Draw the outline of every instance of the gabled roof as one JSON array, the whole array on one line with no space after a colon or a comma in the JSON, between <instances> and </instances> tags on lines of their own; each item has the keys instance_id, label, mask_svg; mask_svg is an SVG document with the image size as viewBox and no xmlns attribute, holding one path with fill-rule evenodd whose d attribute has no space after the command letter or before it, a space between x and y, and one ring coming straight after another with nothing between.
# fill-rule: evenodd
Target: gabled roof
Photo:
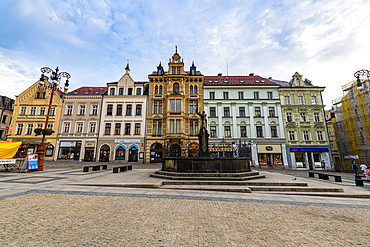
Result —
<instances>
[{"instance_id":1,"label":"gabled roof","mask_svg":"<svg viewBox=\"0 0 370 247\"><path fill-rule=\"evenodd\" d=\"M204 84L202 85L214 85L212 86L220 85L224 86L225 85L273 85L271 86L277 85L270 80L257 75L241 76L225 76L220 75L216 76L204 76Z\"/></svg>"},{"instance_id":2,"label":"gabled roof","mask_svg":"<svg viewBox=\"0 0 370 247\"><path fill-rule=\"evenodd\" d=\"M68 95L101 95L105 93L107 91L108 87L81 87L79 88L74 90L68 93Z\"/></svg>"}]
</instances>

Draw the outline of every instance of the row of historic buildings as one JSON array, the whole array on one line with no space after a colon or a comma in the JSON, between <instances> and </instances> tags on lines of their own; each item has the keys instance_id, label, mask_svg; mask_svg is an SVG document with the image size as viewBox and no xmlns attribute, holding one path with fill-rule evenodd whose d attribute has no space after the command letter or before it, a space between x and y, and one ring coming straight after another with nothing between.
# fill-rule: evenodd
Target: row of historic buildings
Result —
<instances>
[{"instance_id":1,"label":"row of historic buildings","mask_svg":"<svg viewBox=\"0 0 370 247\"><path fill-rule=\"evenodd\" d=\"M62 160L135 162L146 163L157 163L162 161L164 149L170 149L172 154L179 155L194 156L198 147L198 133L201 123L198 112L205 112L207 116L207 128L210 136L209 142L214 144L247 142L251 143L252 165L259 166L273 166L277 168L314 169L321 167L321 160L325 161L329 169L334 166L329 141L322 98L323 87L315 86L296 72L291 81L281 81L252 74L245 76L204 76L193 63L187 71L182 58L176 51L169 60L167 70L160 64L148 77L149 81L136 81L130 76L128 64L125 73L117 82L109 82L103 87L82 87L70 92L55 91L51 108L48 127L57 131L46 138L46 159ZM16 97L13 118L7 138L12 141L23 141L17 156L35 152L41 140L41 136L35 136L34 129L38 127L45 128L44 124L51 93L48 87L48 79L37 82Z\"/></svg>"}]
</instances>

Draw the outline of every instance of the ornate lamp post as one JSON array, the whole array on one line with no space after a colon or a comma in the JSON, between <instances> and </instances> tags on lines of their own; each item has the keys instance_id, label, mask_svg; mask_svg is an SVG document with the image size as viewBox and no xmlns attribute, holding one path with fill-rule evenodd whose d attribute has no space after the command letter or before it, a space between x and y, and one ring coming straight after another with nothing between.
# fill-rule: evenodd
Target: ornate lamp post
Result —
<instances>
[{"instance_id":1,"label":"ornate lamp post","mask_svg":"<svg viewBox=\"0 0 370 247\"><path fill-rule=\"evenodd\" d=\"M362 78L366 77L369 81L370 77L370 71L368 70L360 70L356 72L355 71L354 77L358 78L357 79L357 89L361 91L362 89L363 91L362 81L361 83L360 77Z\"/></svg>"},{"instance_id":2,"label":"ornate lamp post","mask_svg":"<svg viewBox=\"0 0 370 247\"><path fill-rule=\"evenodd\" d=\"M45 128L43 129L46 129L49 121L49 117L52 103L53 99L54 92L59 84L59 83L63 77L67 79L65 83L65 89L68 89L69 84L69 80L71 77L70 73L64 72L59 72L58 66L55 71L48 67L44 67L41 70L42 74L38 84L42 85L46 84L45 85L52 90L51 93L50 101L48 107L47 116L46 114ZM43 135L41 144L39 145L37 153L38 153L39 171L43 171L43 164L45 152L45 132L42 132L42 136ZM51 83L45 78L44 73L51 74Z\"/></svg>"}]
</instances>

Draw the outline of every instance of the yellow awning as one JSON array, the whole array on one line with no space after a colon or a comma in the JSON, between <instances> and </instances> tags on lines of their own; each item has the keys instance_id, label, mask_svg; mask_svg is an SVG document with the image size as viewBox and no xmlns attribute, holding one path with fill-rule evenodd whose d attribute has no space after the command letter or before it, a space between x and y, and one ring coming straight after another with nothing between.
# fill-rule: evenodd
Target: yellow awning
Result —
<instances>
[{"instance_id":1,"label":"yellow awning","mask_svg":"<svg viewBox=\"0 0 370 247\"><path fill-rule=\"evenodd\" d=\"M12 159L15 155L19 147L22 143L23 142L12 142L0 141L0 159Z\"/></svg>"}]
</instances>

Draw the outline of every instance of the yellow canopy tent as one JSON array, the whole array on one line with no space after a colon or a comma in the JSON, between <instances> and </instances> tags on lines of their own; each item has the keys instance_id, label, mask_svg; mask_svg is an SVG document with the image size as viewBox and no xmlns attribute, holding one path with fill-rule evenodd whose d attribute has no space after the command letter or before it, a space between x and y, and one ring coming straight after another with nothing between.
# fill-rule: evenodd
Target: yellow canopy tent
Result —
<instances>
[{"instance_id":1,"label":"yellow canopy tent","mask_svg":"<svg viewBox=\"0 0 370 247\"><path fill-rule=\"evenodd\" d=\"M12 142L0 141L0 159L12 159L16 153L19 147L22 143L23 142Z\"/></svg>"}]
</instances>

